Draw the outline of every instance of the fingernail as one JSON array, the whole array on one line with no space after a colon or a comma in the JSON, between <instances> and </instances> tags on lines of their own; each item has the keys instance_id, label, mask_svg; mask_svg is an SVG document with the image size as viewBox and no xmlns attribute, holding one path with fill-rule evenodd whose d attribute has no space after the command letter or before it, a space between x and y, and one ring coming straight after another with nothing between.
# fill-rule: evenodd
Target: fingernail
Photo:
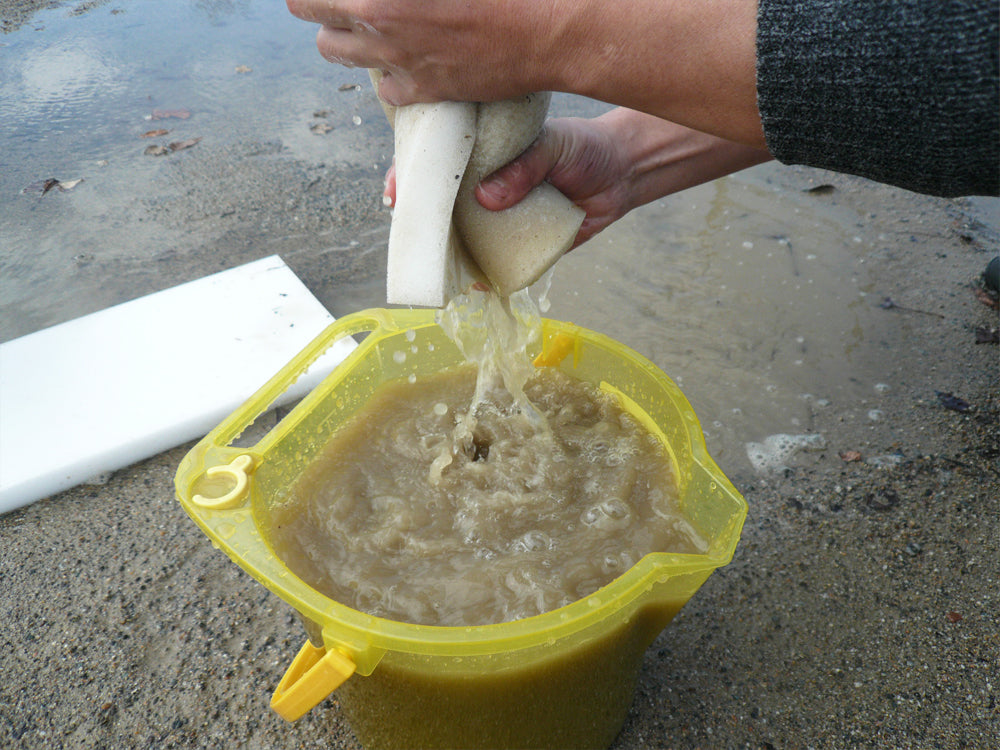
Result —
<instances>
[{"instance_id":1,"label":"fingernail","mask_svg":"<svg viewBox=\"0 0 1000 750\"><path fill-rule=\"evenodd\" d=\"M505 200L510 192L510 188L506 180L501 177L489 177L480 183L480 189L484 195L494 201L501 202Z\"/></svg>"}]
</instances>

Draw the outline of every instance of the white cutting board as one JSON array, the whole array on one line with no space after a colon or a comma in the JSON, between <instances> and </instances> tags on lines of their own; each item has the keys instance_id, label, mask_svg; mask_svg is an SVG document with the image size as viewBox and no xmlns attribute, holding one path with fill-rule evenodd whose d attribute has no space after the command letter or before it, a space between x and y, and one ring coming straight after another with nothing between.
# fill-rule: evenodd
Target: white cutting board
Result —
<instances>
[{"instance_id":1,"label":"white cutting board","mask_svg":"<svg viewBox=\"0 0 1000 750\"><path fill-rule=\"evenodd\" d=\"M97 312L0 345L0 514L202 436L224 419L334 320L278 255L270 257ZM338 342L285 394L280 404L302 397L354 348L355 342L349 337Z\"/></svg>"}]
</instances>

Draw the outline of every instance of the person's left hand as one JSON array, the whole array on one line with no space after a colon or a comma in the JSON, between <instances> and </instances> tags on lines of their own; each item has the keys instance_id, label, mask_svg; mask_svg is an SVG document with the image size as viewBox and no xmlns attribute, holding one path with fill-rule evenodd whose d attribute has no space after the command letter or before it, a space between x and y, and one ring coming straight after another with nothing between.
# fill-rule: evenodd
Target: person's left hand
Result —
<instances>
[{"instance_id":1,"label":"person's left hand","mask_svg":"<svg viewBox=\"0 0 1000 750\"><path fill-rule=\"evenodd\" d=\"M535 143L513 161L485 178L476 189L477 201L489 210L503 210L519 202L539 183L546 180L587 213L573 245L578 246L638 206L770 159L768 151L729 141L632 110L618 108L593 119L561 118L548 121ZM384 194L390 206L395 201L395 171L391 168L387 176Z\"/></svg>"},{"instance_id":2,"label":"person's left hand","mask_svg":"<svg viewBox=\"0 0 1000 750\"><path fill-rule=\"evenodd\" d=\"M628 176L632 169L626 154L599 119L562 118L548 121L534 144L513 161L482 181L476 190L476 198L486 209L499 210L511 207L520 201L536 186L546 180L587 213L573 245L577 246L622 216L631 208ZM394 205L396 186L394 165L387 173L384 195L388 205Z\"/></svg>"}]
</instances>

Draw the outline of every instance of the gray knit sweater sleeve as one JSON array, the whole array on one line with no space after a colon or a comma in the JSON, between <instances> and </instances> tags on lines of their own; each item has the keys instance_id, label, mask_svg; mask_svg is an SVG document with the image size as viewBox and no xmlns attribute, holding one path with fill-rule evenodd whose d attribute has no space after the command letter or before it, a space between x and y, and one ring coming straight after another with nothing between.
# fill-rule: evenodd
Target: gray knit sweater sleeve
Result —
<instances>
[{"instance_id":1,"label":"gray knit sweater sleeve","mask_svg":"<svg viewBox=\"0 0 1000 750\"><path fill-rule=\"evenodd\" d=\"M919 192L944 196L1000 194L1000 8L996 0L758 0L757 67L758 100L767 146L779 162L821 167L862 176Z\"/></svg>"}]
</instances>

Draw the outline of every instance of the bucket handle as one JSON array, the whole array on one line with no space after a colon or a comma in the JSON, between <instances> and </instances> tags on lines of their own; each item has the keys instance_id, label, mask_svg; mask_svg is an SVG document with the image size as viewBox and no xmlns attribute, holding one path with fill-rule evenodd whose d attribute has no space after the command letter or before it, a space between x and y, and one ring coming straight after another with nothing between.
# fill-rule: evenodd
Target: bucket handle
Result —
<instances>
[{"instance_id":1,"label":"bucket handle","mask_svg":"<svg viewBox=\"0 0 1000 750\"><path fill-rule=\"evenodd\" d=\"M290 722L295 721L309 711L346 681L355 671L356 666L353 660L339 650L313 646L311 642L307 640L290 665L275 690L270 703L271 709Z\"/></svg>"}]
</instances>

